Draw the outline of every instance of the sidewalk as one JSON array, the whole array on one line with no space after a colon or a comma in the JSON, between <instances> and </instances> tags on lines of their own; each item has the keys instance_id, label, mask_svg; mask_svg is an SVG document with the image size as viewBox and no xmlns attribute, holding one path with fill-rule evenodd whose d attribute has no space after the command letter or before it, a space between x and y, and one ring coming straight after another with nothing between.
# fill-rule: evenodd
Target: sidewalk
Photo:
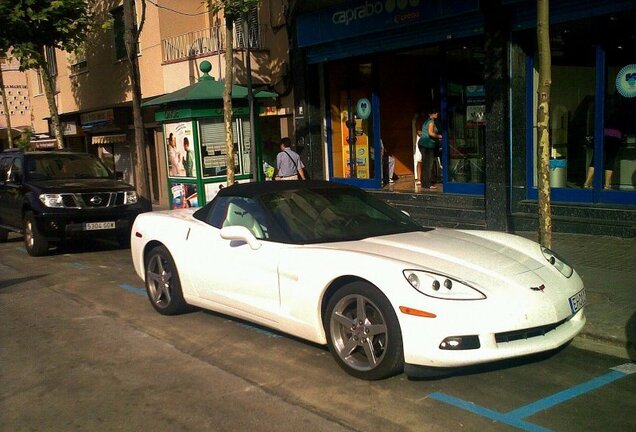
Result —
<instances>
[{"instance_id":1,"label":"sidewalk","mask_svg":"<svg viewBox=\"0 0 636 432\"><path fill-rule=\"evenodd\" d=\"M593 350L624 357L636 362L636 238L626 239L613 237L562 233L553 233L552 249L574 267L584 281L588 303L586 307L587 324L580 335L575 339L574 344ZM537 241L537 234L531 232L520 232L516 234Z\"/></svg>"}]
</instances>

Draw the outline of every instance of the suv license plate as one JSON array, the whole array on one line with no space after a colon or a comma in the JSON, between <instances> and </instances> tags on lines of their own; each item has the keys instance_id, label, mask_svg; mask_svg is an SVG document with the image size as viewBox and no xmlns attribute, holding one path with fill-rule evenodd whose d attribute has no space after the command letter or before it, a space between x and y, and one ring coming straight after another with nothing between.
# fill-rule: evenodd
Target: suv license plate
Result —
<instances>
[{"instance_id":1,"label":"suv license plate","mask_svg":"<svg viewBox=\"0 0 636 432\"><path fill-rule=\"evenodd\" d=\"M85 223L84 226L84 230L88 231L91 230L100 230L111 229L115 229L115 222L96 222L92 223Z\"/></svg>"},{"instance_id":2,"label":"suv license plate","mask_svg":"<svg viewBox=\"0 0 636 432\"><path fill-rule=\"evenodd\" d=\"M583 289L577 293L569 298L569 302L571 310L573 315L577 313L581 308L585 306L587 302L585 289Z\"/></svg>"}]
</instances>

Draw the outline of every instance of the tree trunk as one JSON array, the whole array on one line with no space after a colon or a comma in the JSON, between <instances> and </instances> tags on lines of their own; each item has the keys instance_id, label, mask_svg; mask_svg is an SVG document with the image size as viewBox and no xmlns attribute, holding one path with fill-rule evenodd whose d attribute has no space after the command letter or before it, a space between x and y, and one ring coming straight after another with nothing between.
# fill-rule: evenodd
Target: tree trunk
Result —
<instances>
[{"instance_id":1,"label":"tree trunk","mask_svg":"<svg viewBox=\"0 0 636 432\"><path fill-rule=\"evenodd\" d=\"M135 183L137 192L141 198L150 200L149 185L147 170L147 164L145 146L145 137L142 112L141 109L141 90L140 75L137 51L139 36L134 11L134 0L124 0L124 10L125 32L124 36L128 62L129 61L132 98L132 105L134 129L135 150L133 153L133 161L135 177ZM142 6L145 7L145 1Z\"/></svg>"},{"instance_id":2,"label":"tree trunk","mask_svg":"<svg viewBox=\"0 0 636 432\"><path fill-rule=\"evenodd\" d=\"M7 128L7 136L9 149L13 147L12 127L10 113L7 101L6 94L4 87L3 74L1 67L0 68L0 92L1 94Z\"/></svg>"},{"instance_id":3,"label":"tree trunk","mask_svg":"<svg viewBox=\"0 0 636 432\"><path fill-rule=\"evenodd\" d=\"M232 121L233 120L232 111L232 95L233 73L233 20L225 16L225 35L225 75L223 101L224 105L224 117L226 145L227 183L228 186L234 184L235 179L234 145Z\"/></svg>"},{"instance_id":4,"label":"tree trunk","mask_svg":"<svg viewBox=\"0 0 636 432\"><path fill-rule=\"evenodd\" d=\"M45 61L42 55L42 62L40 62L40 71L51 118L51 123L56 141L56 149L64 149L64 144L57 107L55 99L54 88L52 78L49 72L46 59Z\"/></svg>"},{"instance_id":5,"label":"tree trunk","mask_svg":"<svg viewBox=\"0 0 636 432\"><path fill-rule=\"evenodd\" d=\"M551 203L549 177L550 143L550 112L549 108L550 100L551 72L551 58L549 28L549 0L537 0L537 39L539 66L538 101L537 118L538 152L537 156L538 194L539 242L544 246L550 248L552 243L552 228Z\"/></svg>"}]
</instances>

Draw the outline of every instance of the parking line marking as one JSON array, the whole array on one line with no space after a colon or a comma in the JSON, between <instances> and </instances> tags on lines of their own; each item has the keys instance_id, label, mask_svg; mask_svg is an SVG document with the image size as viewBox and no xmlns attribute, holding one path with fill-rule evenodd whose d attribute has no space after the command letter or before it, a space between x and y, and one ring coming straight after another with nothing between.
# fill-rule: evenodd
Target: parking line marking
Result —
<instances>
[{"instance_id":1,"label":"parking line marking","mask_svg":"<svg viewBox=\"0 0 636 432\"><path fill-rule=\"evenodd\" d=\"M430 393L430 397L436 400L443 402L492 420L530 432L550 432L551 430L523 420L523 419L500 413L470 402L441 393Z\"/></svg>"},{"instance_id":2,"label":"parking line marking","mask_svg":"<svg viewBox=\"0 0 636 432\"><path fill-rule=\"evenodd\" d=\"M127 284L120 284L119 286L124 289L134 294L146 297L146 293L145 289L140 288Z\"/></svg>"},{"instance_id":3,"label":"parking line marking","mask_svg":"<svg viewBox=\"0 0 636 432\"><path fill-rule=\"evenodd\" d=\"M509 425L525 431L536 432L547 432L551 430L524 420L523 419L589 392L604 386L624 377L636 372L636 363L628 363L611 368L610 372L552 395L506 413L501 413L481 406L474 403L450 396L443 393L436 392L429 395L430 398L452 405L483 417Z\"/></svg>"},{"instance_id":4,"label":"parking line marking","mask_svg":"<svg viewBox=\"0 0 636 432\"><path fill-rule=\"evenodd\" d=\"M507 414L521 418L530 416L538 412L546 410L554 406L606 385L627 375L620 371L613 371L606 374L552 395L525 406L512 411Z\"/></svg>"},{"instance_id":5,"label":"parking line marking","mask_svg":"<svg viewBox=\"0 0 636 432\"><path fill-rule=\"evenodd\" d=\"M87 264L80 262L69 262L71 263L66 263L67 266L72 268L80 270L84 270L90 268L91 266Z\"/></svg>"}]
</instances>

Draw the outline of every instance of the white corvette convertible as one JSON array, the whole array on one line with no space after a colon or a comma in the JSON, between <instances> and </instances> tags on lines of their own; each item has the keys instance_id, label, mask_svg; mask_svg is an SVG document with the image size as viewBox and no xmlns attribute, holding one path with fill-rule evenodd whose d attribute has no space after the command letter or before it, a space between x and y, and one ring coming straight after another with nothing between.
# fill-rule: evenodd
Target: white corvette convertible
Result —
<instances>
[{"instance_id":1,"label":"white corvette convertible","mask_svg":"<svg viewBox=\"0 0 636 432\"><path fill-rule=\"evenodd\" d=\"M579 275L553 252L519 236L496 232L424 228L408 216L359 189L327 182L286 181L243 184L222 189L211 203L201 208L140 214L131 233L131 252L136 272L145 282L149 300L158 313L169 315L185 312L193 306L209 309L267 326L329 347L337 363L353 376L369 380L383 378L404 370L408 375L419 376L443 370L557 349L575 337L585 325L585 290Z\"/></svg>"}]
</instances>

